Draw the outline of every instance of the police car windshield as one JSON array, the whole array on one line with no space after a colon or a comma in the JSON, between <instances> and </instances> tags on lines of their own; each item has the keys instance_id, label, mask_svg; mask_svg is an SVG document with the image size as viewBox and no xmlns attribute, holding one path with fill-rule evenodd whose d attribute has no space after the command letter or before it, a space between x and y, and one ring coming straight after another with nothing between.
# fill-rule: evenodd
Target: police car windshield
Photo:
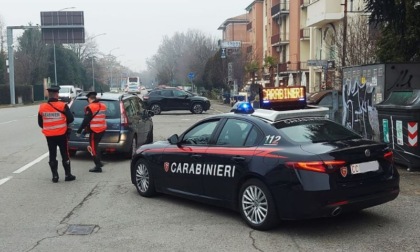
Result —
<instances>
[{"instance_id":1,"label":"police car windshield","mask_svg":"<svg viewBox=\"0 0 420 252\"><path fill-rule=\"evenodd\" d=\"M338 124L328 120L305 118L297 118L295 119L290 119L279 122L274 124L283 137L287 138L291 142L301 144L309 143L332 142L354 139L359 139L362 137L350 130Z\"/></svg>"}]
</instances>

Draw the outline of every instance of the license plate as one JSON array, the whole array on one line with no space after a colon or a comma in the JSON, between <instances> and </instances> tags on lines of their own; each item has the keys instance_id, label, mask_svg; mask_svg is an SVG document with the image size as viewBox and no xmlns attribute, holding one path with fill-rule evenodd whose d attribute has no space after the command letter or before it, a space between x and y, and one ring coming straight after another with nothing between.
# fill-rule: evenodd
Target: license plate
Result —
<instances>
[{"instance_id":1,"label":"license plate","mask_svg":"<svg viewBox=\"0 0 420 252\"><path fill-rule=\"evenodd\" d=\"M379 163L376 161L371 161L369 162L353 164L350 165L351 174L355 174L364 173L372 171L375 171L379 170Z\"/></svg>"}]
</instances>

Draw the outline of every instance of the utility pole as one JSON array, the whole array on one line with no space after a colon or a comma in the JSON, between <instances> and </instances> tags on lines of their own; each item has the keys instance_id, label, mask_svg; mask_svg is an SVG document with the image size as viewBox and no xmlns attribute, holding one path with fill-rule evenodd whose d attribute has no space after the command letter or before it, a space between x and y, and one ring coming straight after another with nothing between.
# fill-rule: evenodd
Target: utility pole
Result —
<instances>
[{"instance_id":1,"label":"utility pole","mask_svg":"<svg viewBox=\"0 0 420 252\"><path fill-rule=\"evenodd\" d=\"M343 68L346 64L345 59L346 59L346 55L347 37L347 6L348 0L344 0L344 9L343 26L343 41L342 62L342 66Z\"/></svg>"}]
</instances>

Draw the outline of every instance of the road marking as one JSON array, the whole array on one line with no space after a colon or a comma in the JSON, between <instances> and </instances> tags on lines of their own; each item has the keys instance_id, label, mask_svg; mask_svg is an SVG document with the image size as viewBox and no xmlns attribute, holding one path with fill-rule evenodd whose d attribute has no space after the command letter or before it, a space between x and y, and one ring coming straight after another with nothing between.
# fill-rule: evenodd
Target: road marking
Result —
<instances>
[{"instance_id":1,"label":"road marking","mask_svg":"<svg viewBox=\"0 0 420 252\"><path fill-rule=\"evenodd\" d=\"M10 123L18 121L16 120L11 120L13 121L9 121L0 123L0 125Z\"/></svg>"},{"instance_id":2,"label":"road marking","mask_svg":"<svg viewBox=\"0 0 420 252\"><path fill-rule=\"evenodd\" d=\"M13 177L11 176L5 178L0 180L0 185L1 185L5 183Z\"/></svg>"},{"instance_id":3,"label":"road marking","mask_svg":"<svg viewBox=\"0 0 420 252\"><path fill-rule=\"evenodd\" d=\"M48 152L44 154L39 157L33 161L24 166L13 172L13 173L18 174L24 171L29 168L35 164L39 162L46 157L49 156L49 152Z\"/></svg>"}]
</instances>

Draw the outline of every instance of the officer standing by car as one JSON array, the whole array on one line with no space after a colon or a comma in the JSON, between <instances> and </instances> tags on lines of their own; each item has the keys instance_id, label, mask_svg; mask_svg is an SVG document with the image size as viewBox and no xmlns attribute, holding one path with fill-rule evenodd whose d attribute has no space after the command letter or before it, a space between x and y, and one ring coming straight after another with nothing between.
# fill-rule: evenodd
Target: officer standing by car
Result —
<instances>
[{"instance_id":1,"label":"officer standing by car","mask_svg":"<svg viewBox=\"0 0 420 252\"><path fill-rule=\"evenodd\" d=\"M52 182L57 183L59 179L58 171L58 161L56 160L57 154L57 147L58 145L62 158L62 162L65 172L65 181L72 181L77 178L71 174L71 169L70 160L68 152L68 124L73 122L74 118L67 104L58 100L60 86L52 86L46 90L48 90L48 99L47 103L42 103L39 108L38 119L38 124L42 129L42 133L46 136L49 152L49 163L52 174Z\"/></svg>"},{"instance_id":2,"label":"officer standing by car","mask_svg":"<svg viewBox=\"0 0 420 252\"><path fill-rule=\"evenodd\" d=\"M93 172L99 173L102 172L103 163L101 161L101 152L98 148L98 145L102 138L104 133L107 128L106 120L106 105L100 102L97 98L97 93L93 91L86 95L88 99L89 104L85 108L85 115L82 123L77 132L77 136L81 136L80 135L84 129L85 133L89 133L89 143L88 150L92 156L96 166L88 171Z\"/></svg>"}]
</instances>

